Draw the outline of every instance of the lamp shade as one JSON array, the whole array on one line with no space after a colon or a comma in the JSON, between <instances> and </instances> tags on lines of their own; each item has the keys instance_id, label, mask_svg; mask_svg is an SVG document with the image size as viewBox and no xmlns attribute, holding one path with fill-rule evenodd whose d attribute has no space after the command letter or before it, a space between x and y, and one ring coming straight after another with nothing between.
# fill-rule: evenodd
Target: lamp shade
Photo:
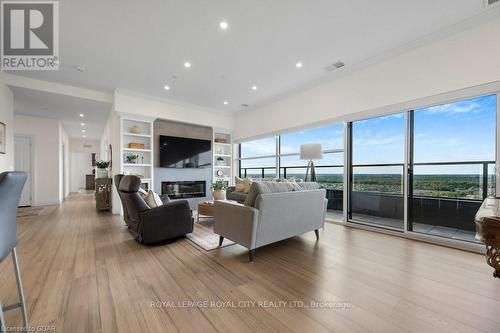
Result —
<instances>
[{"instance_id":1,"label":"lamp shade","mask_svg":"<svg viewBox=\"0 0 500 333\"><path fill-rule=\"evenodd\" d=\"M320 144L302 144L300 147L300 159L303 160L315 160L322 159L323 157L322 145Z\"/></svg>"}]
</instances>

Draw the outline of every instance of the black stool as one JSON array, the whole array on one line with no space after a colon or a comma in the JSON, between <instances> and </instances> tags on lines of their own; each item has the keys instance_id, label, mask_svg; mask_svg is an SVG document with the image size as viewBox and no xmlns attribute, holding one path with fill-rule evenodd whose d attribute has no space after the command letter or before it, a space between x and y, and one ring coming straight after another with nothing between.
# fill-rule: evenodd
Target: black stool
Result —
<instances>
[{"instance_id":1,"label":"black stool","mask_svg":"<svg viewBox=\"0 0 500 333\"><path fill-rule=\"evenodd\" d=\"M20 307L22 313L24 328L26 331L28 328L28 323L27 314L17 257L16 248L18 239L17 234L16 216L22 190L24 186L27 177L24 172L5 172L0 174L0 263L11 253L15 272L19 298L19 303L13 304L2 308L2 304L0 302L0 332L6 332L6 325L3 316L3 312L9 311Z\"/></svg>"}]
</instances>

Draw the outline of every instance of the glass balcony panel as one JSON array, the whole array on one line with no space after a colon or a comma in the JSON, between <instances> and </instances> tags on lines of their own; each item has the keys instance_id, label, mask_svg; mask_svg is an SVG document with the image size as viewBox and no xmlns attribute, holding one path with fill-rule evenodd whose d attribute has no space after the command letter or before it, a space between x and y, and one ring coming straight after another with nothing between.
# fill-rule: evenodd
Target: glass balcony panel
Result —
<instances>
[{"instance_id":1,"label":"glass balcony panel","mask_svg":"<svg viewBox=\"0 0 500 333\"><path fill-rule=\"evenodd\" d=\"M357 221L377 226L402 230L404 222L403 175L403 166L391 166L353 167L353 180L351 198L351 219Z\"/></svg>"}]
</instances>

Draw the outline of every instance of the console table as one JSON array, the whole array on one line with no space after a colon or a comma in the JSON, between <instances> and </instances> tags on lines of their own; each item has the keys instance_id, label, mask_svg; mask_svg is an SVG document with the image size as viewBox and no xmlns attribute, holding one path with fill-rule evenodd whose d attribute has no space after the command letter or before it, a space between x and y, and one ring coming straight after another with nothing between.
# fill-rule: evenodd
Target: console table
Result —
<instances>
[{"instance_id":1,"label":"console table","mask_svg":"<svg viewBox=\"0 0 500 333\"><path fill-rule=\"evenodd\" d=\"M112 179L110 178L97 178L95 181L95 191L96 209L99 211L111 210L111 201Z\"/></svg>"},{"instance_id":2,"label":"console table","mask_svg":"<svg viewBox=\"0 0 500 333\"><path fill-rule=\"evenodd\" d=\"M476 233L475 238L486 245L486 262L495 269L493 276L500 279L500 198L486 198L475 217Z\"/></svg>"}]
</instances>

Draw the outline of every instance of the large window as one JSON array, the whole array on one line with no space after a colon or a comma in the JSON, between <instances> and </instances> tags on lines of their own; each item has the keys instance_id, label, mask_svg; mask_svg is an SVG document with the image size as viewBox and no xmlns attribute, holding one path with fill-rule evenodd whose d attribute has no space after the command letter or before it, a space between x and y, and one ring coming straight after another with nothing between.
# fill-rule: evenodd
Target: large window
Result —
<instances>
[{"instance_id":1,"label":"large window","mask_svg":"<svg viewBox=\"0 0 500 333\"><path fill-rule=\"evenodd\" d=\"M276 158L277 140L275 136L267 138L240 143L240 177L256 179L276 179Z\"/></svg>"},{"instance_id":2,"label":"large window","mask_svg":"<svg viewBox=\"0 0 500 333\"><path fill-rule=\"evenodd\" d=\"M299 154L301 145L305 143L321 143L323 148L323 159L315 161L317 182L325 189L328 200L328 218L389 229L474 242L474 216L485 198L496 194L497 93L398 112L392 114L348 122L346 126L340 123L288 133L263 139L241 143L240 176L258 179L289 178L304 179L306 174L307 161L301 160ZM345 220L343 213L344 204L347 208Z\"/></svg>"},{"instance_id":3,"label":"large window","mask_svg":"<svg viewBox=\"0 0 500 333\"><path fill-rule=\"evenodd\" d=\"M343 164L344 126L341 122L336 124L289 133L279 136L241 143L240 166L240 176L256 179L264 178L269 179L280 178L305 180L307 161L301 160L299 154L301 145L307 143L321 143L323 148L323 159L315 161L317 182L325 189L328 200L328 211L333 219L342 220L343 198L343 175L344 169ZM279 162L279 171L276 169Z\"/></svg>"}]
</instances>

